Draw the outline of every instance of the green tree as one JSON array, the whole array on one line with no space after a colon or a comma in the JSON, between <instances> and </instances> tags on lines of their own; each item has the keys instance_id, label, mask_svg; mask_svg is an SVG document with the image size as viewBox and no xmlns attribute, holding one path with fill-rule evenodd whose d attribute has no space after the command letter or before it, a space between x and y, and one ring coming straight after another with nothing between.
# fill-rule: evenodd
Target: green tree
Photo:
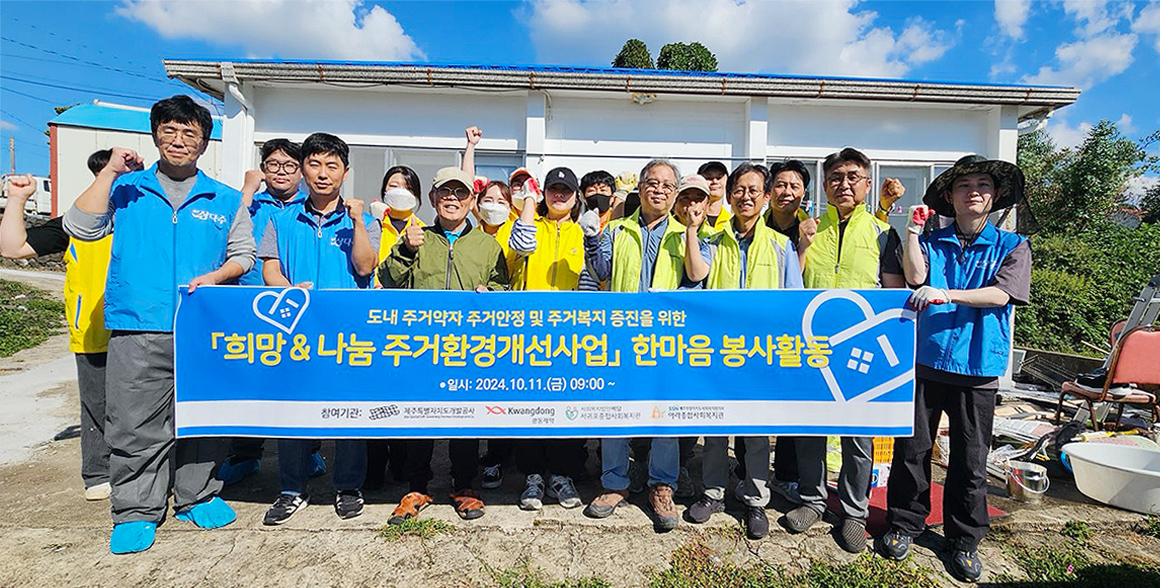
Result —
<instances>
[{"instance_id":1,"label":"green tree","mask_svg":"<svg viewBox=\"0 0 1160 588\"><path fill-rule=\"evenodd\" d=\"M1042 130L1020 137L1018 162L1027 176L1027 194L1043 232L1053 234L1080 234L1109 222L1110 214L1123 202L1128 182L1143 173L1150 164L1142 146L1121 135L1114 122L1103 120L1090 130L1080 146L1059 150Z\"/></svg>"},{"instance_id":2,"label":"green tree","mask_svg":"<svg viewBox=\"0 0 1160 588\"><path fill-rule=\"evenodd\" d=\"M670 43L663 46L658 56L657 65L659 69L690 71L717 71L718 65L715 55L699 42L694 42L689 44L681 43Z\"/></svg>"},{"instance_id":3,"label":"green tree","mask_svg":"<svg viewBox=\"0 0 1160 588\"><path fill-rule=\"evenodd\" d=\"M626 41L611 63L612 67L647 69L654 69L654 64L652 58L645 43L639 39L633 38Z\"/></svg>"},{"instance_id":4,"label":"green tree","mask_svg":"<svg viewBox=\"0 0 1160 588\"><path fill-rule=\"evenodd\" d=\"M1147 191L1140 201L1140 207L1144 212L1143 222L1148 223L1160 223L1160 181L1149 189Z\"/></svg>"}]
</instances>

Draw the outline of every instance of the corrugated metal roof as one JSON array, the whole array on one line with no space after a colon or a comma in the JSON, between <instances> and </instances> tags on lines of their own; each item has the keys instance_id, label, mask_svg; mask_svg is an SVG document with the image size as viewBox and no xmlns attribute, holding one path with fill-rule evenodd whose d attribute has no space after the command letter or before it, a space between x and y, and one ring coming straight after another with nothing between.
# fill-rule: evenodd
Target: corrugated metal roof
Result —
<instances>
[{"instance_id":1,"label":"corrugated metal roof","mask_svg":"<svg viewBox=\"0 0 1160 588\"><path fill-rule=\"evenodd\" d=\"M56 125L151 134L150 111L126 106L95 102L75 106L67 110L48 122L51 125ZM211 140L221 140L221 117L214 117L215 124L211 132Z\"/></svg>"},{"instance_id":2,"label":"corrugated metal roof","mask_svg":"<svg viewBox=\"0 0 1160 588\"><path fill-rule=\"evenodd\" d=\"M223 94L224 80L286 82L343 83L505 89L579 90L630 93L671 93L802 98L1015 105L1053 109L1073 103L1080 93L1079 89L1067 87L936 82L856 78L791 76L787 75L547 66L509 66L391 62L312 61L301 60L163 60L167 74L219 97Z\"/></svg>"}]
</instances>

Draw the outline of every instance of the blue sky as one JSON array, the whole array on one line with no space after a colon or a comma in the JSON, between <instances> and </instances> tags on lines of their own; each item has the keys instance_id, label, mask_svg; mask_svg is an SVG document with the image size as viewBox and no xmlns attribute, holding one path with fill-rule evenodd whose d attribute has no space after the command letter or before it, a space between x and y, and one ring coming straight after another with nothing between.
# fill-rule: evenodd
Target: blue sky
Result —
<instances>
[{"instance_id":1,"label":"blue sky","mask_svg":"<svg viewBox=\"0 0 1160 588\"><path fill-rule=\"evenodd\" d=\"M1156 108L1156 92L1160 87L1160 2L1123 3L1088 0L935 2L683 0L420 2L366 2L359 0L182 1L126 0L107 2L6 2L0 22L0 146L15 138L18 169L47 176L49 161L45 122L54 116L53 106L100 100L141 106L189 88L164 76L160 60L166 57L349 59L466 63L606 66L628 37L642 38L655 56L664 43L698 41L715 51L722 71L877 77L925 80L1066 85L1084 89L1079 101L1057 113L1047 127L1059 144L1076 145L1088 126L1104 118L1119 122L1123 133L1138 139L1160 128L1160 108Z\"/></svg>"}]
</instances>

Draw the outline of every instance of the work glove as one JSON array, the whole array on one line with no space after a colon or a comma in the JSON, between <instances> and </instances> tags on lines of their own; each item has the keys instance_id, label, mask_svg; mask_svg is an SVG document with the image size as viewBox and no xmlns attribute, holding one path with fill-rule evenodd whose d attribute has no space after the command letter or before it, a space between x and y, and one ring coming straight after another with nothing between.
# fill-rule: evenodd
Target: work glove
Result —
<instances>
[{"instance_id":1,"label":"work glove","mask_svg":"<svg viewBox=\"0 0 1160 588\"><path fill-rule=\"evenodd\" d=\"M590 237L598 235L601 227L600 214L595 210L587 210L578 218L578 223L584 235Z\"/></svg>"},{"instance_id":2,"label":"work glove","mask_svg":"<svg viewBox=\"0 0 1160 588\"><path fill-rule=\"evenodd\" d=\"M909 210L910 214L907 225L907 231L917 235L922 233L924 229L926 221L935 214L932 209L924 205L912 206Z\"/></svg>"},{"instance_id":3,"label":"work glove","mask_svg":"<svg viewBox=\"0 0 1160 588\"><path fill-rule=\"evenodd\" d=\"M623 171L615 178L616 190L618 192L630 193L635 188L638 182L637 174L633 173L634 172Z\"/></svg>"},{"instance_id":4,"label":"work glove","mask_svg":"<svg viewBox=\"0 0 1160 588\"><path fill-rule=\"evenodd\" d=\"M945 304L950 302L950 297L946 290L941 289L928 286L922 286L913 292L908 300L908 304L918 311L922 311L932 304Z\"/></svg>"}]
</instances>

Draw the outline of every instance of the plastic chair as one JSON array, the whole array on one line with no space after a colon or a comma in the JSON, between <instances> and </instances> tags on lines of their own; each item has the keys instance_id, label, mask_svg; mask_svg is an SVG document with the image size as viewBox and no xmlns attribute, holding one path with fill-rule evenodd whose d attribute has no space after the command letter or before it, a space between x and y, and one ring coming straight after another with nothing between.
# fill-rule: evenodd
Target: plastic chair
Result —
<instances>
[{"instance_id":1,"label":"plastic chair","mask_svg":"<svg viewBox=\"0 0 1160 588\"><path fill-rule=\"evenodd\" d=\"M1086 403L1094 430L1100 430L1101 425L1095 418L1095 404L1105 402L1118 405L1117 424L1121 421L1125 404L1137 405L1149 408L1154 423L1160 421L1160 407L1155 394L1141 389L1135 389L1126 396L1112 397L1108 392L1113 383L1141 386L1160 386L1160 325L1142 325L1123 333L1116 342L1108 369L1108 376L1101 391L1093 392L1080 387L1073 381L1062 383L1055 419L1058 423L1066 396L1074 396Z\"/></svg>"}]
</instances>

